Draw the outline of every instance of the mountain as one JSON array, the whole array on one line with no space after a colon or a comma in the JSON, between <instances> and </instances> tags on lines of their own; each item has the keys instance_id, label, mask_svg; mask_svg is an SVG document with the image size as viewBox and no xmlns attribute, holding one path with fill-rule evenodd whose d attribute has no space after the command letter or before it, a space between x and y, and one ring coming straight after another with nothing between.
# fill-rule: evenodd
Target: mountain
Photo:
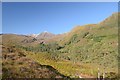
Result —
<instances>
[{"instance_id":1,"label":"mountain","mask_svg":"<svg viewBox=\"0 0 120 80\"><path fill-rule=\"evenodd\" d=\"M40 34L31 34L27 35L35 38Z\"/></svg>"},{"instance_id":2,"label":"mountain","mask_svg":"<svg viewBox=\"0 0 120 80\"><path fill-rule=\"evenodd\" d=\"M115 69L117 72L117 64L118 46L118 18L117 20L118 15L116 12L109 17L100 23L96 24L90 24L82 26L78 26L74 28L65 36L63 40L59 41L58 44L64 46L64 48L60 50L58 50L62 52L62 54L61 55L69 57L69 59L75 62L79 62L87 64L95 64L99 67L107 69L108 68L112 70L113 69Z\"/></svg>"},{"instance_id":3,"label":"mountain","mask_svg":"<svg viewBox=\"0 0 120 80\"><path fill-rule=\"evenodd\" d=\"M58 42L64 39L65 37L68 33L61 33L63 34L58 34L49 39L44 40L48 43L57 42Z\"/></svg>"},{"instance_id":4,"label":"mountain","mask_svg":"<svg viewBox=\"0 0 120 80\"><path fill-rule=\"evenodd\" d=\"M36 39L41 40L49 39L55 36L56 35L49 32L46 31L41 33L36 37Z\"/></svg>"},{"instance_id":5,"label":"mountain","mask_svg":"<svg viewBox=\"0 0 120 80\"><path fill-rule=\"evenodd\" d=\"M62 43L63 45L67 44L66 47L69 43L69 45L74 45L77 47L77 46L81 46L83 44L84 46L89 44L91 43L100 45L97 43L106 43L110 42L109 43L113 41L117 48L117 44L118 40L117 41L118 35L118 28L117 21L118 23L117 15L119 14L115 13L114 14L103 21L99 24L90 24L82 26L78 26L74 28L67 34L63 40L58 43ZM92 47L91 45L90 49ZM110 46L109 44L108 46ZM70 46L72 47L74 46Z\"/></svg>"}]
</instances>

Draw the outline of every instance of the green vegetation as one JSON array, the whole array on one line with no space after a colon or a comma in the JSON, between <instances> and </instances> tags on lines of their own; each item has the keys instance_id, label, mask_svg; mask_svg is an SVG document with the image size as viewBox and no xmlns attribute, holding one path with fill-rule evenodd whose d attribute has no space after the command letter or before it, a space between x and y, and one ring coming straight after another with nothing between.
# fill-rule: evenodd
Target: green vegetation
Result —
<instances>
[{"instance_id":1,"label":"green vegetation","mask_svg":"<svg viewBox=\"0 0 120 80\"><path fill-rule=\"evenodd\" d=\"M92 77L96 76L97 72L98 71L96 71L93 69L91 69L93 68L88 65L81 64L77 63L74 63L70 61L66 60L67 61L61 60L56 60L50 57L52 56L46 53L39 53L35 54L31 53L28 53L27 56L28 57L36 61L36 62L40 62L38 63L45 65L50 65L56 69L61 73L67 76L70 76L72 78L81 76L83 73L84 77L85 75L91 77Z\"/></svg>"}]
</instances>

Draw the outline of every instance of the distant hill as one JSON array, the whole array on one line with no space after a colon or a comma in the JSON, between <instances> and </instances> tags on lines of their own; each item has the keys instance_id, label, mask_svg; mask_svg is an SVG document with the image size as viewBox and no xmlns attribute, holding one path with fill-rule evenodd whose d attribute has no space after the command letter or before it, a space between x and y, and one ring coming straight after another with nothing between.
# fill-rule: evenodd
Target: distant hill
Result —
<instances>
[{"instance_id":1,"label":"distant hill","mask_svg":"<svg viewBox=\"0 0 120 80\"><path fill-rule=\"evenodd\" d=\"M14 45L12 44L17 45L28 46L37 45L39 43L36 38L30 37L32 36L25 35L11 34L2 34L1 33L0 38L2 38L2 42L1 40L0 44L7 45L11 45L9 44Z\"/></svg>"}]
</instances>

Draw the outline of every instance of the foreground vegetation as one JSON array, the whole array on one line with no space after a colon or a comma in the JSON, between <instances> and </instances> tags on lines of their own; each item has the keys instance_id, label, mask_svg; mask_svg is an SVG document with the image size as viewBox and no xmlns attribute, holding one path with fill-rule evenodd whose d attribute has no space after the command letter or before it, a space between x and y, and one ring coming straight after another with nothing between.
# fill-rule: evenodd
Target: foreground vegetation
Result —
<instances>
[{"instance_id":1,"label":"foreground vegetation","mask_svg":"<svg viewBox=\"0 0 120 80\"><path fill-rule=\"evenodd\" d=\"M2 72L2 77L3 79L10 78L66 78L64 79L68 78L69 80L69 77L65 76L60 73L55 69L52 67L48 65L42 65L27 57L26 58L26 54L24 50L19 49L14 46L8 47L3 46L2 49L3 47L2 54L3 52L3 57L2 70L3 74Z\"/></svg>"}]
</instances>

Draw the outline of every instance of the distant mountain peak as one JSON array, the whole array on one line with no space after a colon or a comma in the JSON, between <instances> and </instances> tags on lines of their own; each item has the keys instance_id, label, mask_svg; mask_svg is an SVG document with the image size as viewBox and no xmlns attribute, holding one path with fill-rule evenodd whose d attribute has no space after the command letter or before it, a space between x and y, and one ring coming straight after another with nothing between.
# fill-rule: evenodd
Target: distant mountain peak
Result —
<instances>
[{"instance_id":1,"label":"distant mountain peak","mask_svg":"<svg viewBox=\"0 0 120 80\"><path fill-rule=\"evenodd\" d=\"M35 37L33 38L40 39L47 39L51 38L55 36L56 35L52 33L47 31L44 31L38 34L30 34L27 36Z\"/></svg>"},{"instance_id":2,"label":"distant mountain peak","mask_svg":"<svg viewBox=\"0 0 120 80\"><path fill-rule=\"evenodd\" d=\"M47 31L45 31L41 33L35 38L40 39L49 39L55 36L56 35Z\"/></svg>"},{"instance_id":3,"label":"distant mountain peak","mask_svg":"<svg viewBox=\"0 0 120 80\"><path fill-rule=\"evenodd\" d=\"M43 33L50 33L48 31L44 31Z\"/></svg>"},{"instance_id":4,"label":"distant mountain peak","mask_svg":"<svg viewBox=\"0 0 120 80\"><path fill-rule=\"evenodd\" d=\"M36 38L39 34L29 34L29 36Z\"/></svg>"}]
</instances>

